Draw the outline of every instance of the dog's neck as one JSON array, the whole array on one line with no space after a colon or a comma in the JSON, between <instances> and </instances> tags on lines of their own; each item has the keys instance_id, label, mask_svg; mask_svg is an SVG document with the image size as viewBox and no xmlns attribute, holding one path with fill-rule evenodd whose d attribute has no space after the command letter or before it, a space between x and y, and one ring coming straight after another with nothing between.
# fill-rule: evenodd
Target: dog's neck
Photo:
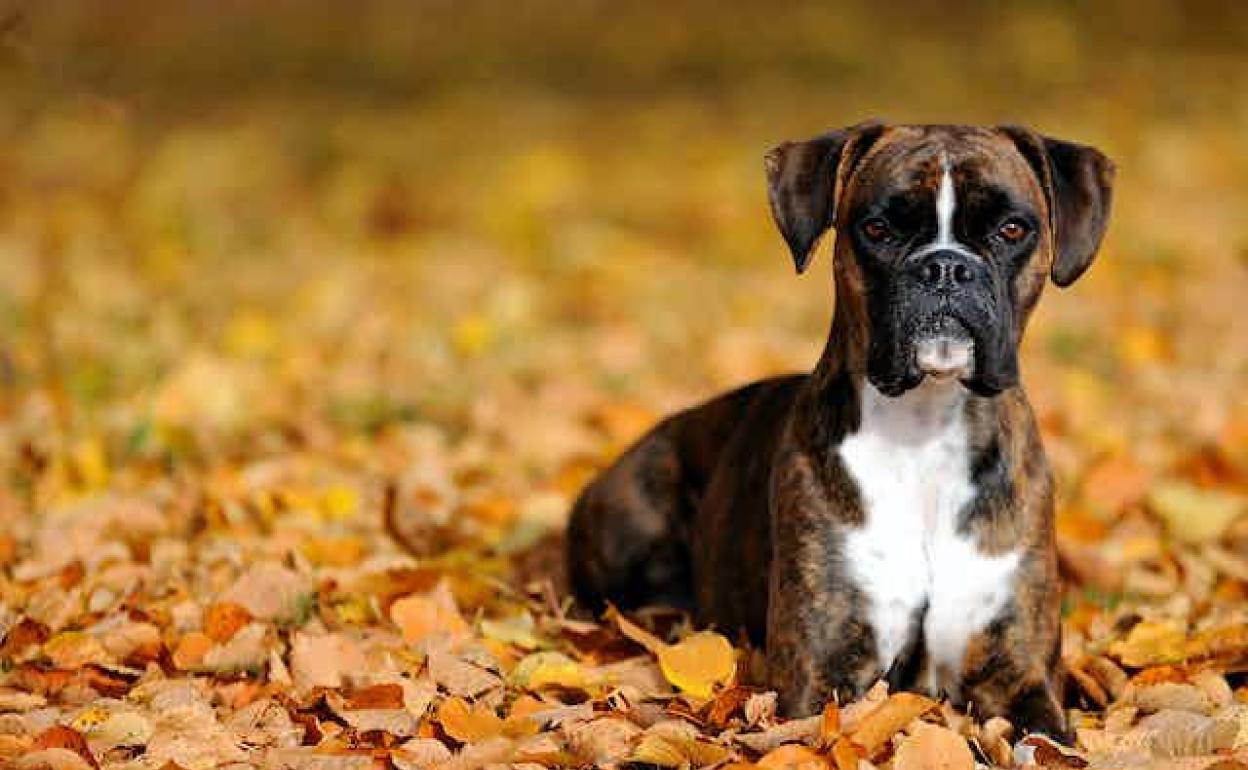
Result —
<instances>
[{"instance_id":1,"label":"dog's neck","mask_svg":"<svg viewBox=\"0 0 1248 770\"><path fill-rule=\"evenodd\" d=\"M949 420L956 419L968 399L977 398L955 379L935 380L927 377L921 385L897 397L885 396L871 385L866 374L870 327L862 291L847 291L844 283L850 279L838 271L836 303L827 341L811 377L811 406L823 413L833 434L845 435L856 432L868 421L878 428L899 431L897 438L901 442L922 440L922 435L943 429Z\"/></svg>"}]
</instances>

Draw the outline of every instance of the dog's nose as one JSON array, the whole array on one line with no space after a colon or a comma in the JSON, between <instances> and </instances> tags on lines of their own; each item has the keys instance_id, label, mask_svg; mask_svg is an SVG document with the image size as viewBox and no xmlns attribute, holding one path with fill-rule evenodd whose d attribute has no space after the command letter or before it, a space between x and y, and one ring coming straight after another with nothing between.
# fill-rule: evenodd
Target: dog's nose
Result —
<instances>
[{"instance_id":1,"label":"dog's nose","mask_svg":"<svg viewBox=\"0 0 1248 770\"><path fill-rule=\"evenodd\" d=\"M934 289L955 289L963 287L975 279L977 267L972 257L957 251L943 250L932 253L920 261L915 267L918 278L926 287Z\"/></svg>"}]
</instances>

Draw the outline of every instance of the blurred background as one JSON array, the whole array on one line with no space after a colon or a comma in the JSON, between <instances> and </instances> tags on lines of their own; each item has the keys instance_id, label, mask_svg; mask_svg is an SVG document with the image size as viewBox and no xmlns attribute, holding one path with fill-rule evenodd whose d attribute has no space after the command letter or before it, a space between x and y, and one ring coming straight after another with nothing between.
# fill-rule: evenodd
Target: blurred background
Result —
<instances>
[{"instance_id":1,"label":"blurred background","mask_svg":"<svg viewBox=\"0 0 1248 770\"><path fill-rule=\"evenodd\" d=\"M188 538L217 533L271 552L295 544L313 564L348 565L391 547L379 523L387 505L415 551L445 559L511 557L558 528L580 483L661 414L752 378L813 364L832 313L828 247L799 279L766 211L761 156L774 143L874 117L900 122L1012 122L1103 148L1120 166L1113 225L1098 263L1073 289L1047 291L1024 346L1024 372L1060 481L1064 560L1092 592L1165 596L1186 580L1207 597L1223 572L1181 570L1171 542L1203 554L1244 509L1248 438L1248 218L1248 19L1237 2L960 3L252 2L18 2L0 1L0 458L6 474L0 509L11 543L24 544L65 517L100 515L77 504L105 493L145 496L160 503L151 531ZM1244 529L1216 546L1224 556L1248 542Z\"/></svg>"}]
</instances>

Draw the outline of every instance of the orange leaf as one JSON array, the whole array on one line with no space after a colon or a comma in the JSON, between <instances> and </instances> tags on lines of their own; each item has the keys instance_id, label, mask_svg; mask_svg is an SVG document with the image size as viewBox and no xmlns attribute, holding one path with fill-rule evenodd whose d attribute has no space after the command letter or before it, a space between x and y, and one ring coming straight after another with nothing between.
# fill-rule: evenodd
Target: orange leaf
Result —
<instances>
[{"instance_id":1,"label":"orange leaf","mask_svg":"<svg viewBox=\"0 0 1248 770\"><path fill-rule=\"evenodd\" d=\"M898 749L893 762L894 770L973 770L975 763L973 754L963 737L946 728L929 724L920 724L913 733L904 740Z\"/></svg>"},{"instance_id":2,"label":"orange leaf","mask_svg":"<svg viewBox=\"0 0 1248 770\"><path fill-rule=\"evenodd\" d=\"M434 591L424 596L413 595L396 600L390 609L390 618L401 629L405 643L412 644L438 634L443 634L453 637L465 636L470 630L460 614L446 583L441 583Z\"/></svg>"},{"instance_id":3,"label":"orange leaf","mask_svg":"<svg viewBox=\"0 0 1248 770\"><path fill-rule=\"evenodd\" d=\"M185 670L193 667L201 663L207 653L214 645L213 640L205 634L198 632L190 632L181 638L172 656L173 663L179 670Z\"/></svg>"},{"instance_id":4,"label":"orange leaf","mask_svg":"<svg viewBox=\"0 0 1248 770\"><path fill-rule=\"evenodd\" d=\"M820 736L825 742L829 742L840 734L841 726L839 705L834 701L827 704L823 712L820 727Z\"/></svg>"},{"instance_id":5,"label":"orange leaf","mask_svg":"<svg viewBox=\"0 0 1248 770\"><path fill-rule=\"evenodd\" d=\"M213 603L206 609L203 620L204 632L209 638L218 643L224 643L230 640L236 632L249 623L252 619L250 613L240 605L230 602Z\"/></svg>"},{"instance_id":6,"label":"orange leaf","mask_svg":"<svg viewBox=\"0 0 1248 770\"><path fill-rule=\"evenodd\" d=\"M809 748L798 744L785 744L769 752L756 763L758 767L767 770L831 770L831 766L825 758Z\"/></svg>"},{"instance_id":7,"label":"orange leaf","mask_svg":"<svg viewBox=\"0 0 1248 770\"><path fill-rule=\"evenodd\" d=\"M869 714L859 723L850 736L854 742L863 747L869 756L885 745L892 736L911 721L935 707L937 702L916 694L903 692L891 695L885 703Z\"/></svg>"},{"instance_id":8,"label":"orange leaf","mask_svg":"<svg viewBox=\"0 0 1248 770\"><path fill-rule=\"evenodd\" d=\"M469 743L488 739L502 734L505 724L490 707L480 704L470 705L459 697L450 697L443 702L437 711L437 721L441 724L444 731L453 738L463 743Z\"/></svg>"},{"instance_id":9,"label":"orange leaf","mask_svg":"<svg viewBox=\"0 0 1248 770\"><path fill-rule=\"evenodd\" d=\"M404 707L403 689L400 685L392 683L388 684L378 684L365 687L352 691L347 700L347 708L351 710L372 709L395 709Z\"/></svg>"},{"instance_id":10,"label":"orange leaf","mask_svg":"<svg viewBox=\"0 0 1248 770\"><path fill-rule=\"evenodd\" d=\"M99 766L89 748L86 739L77 731L67 726L61 725L55 725L45 730L35 738L35 748L40 750L57 748L71 751L78 755L93 768L98 768Z\"/></svg>"},{"instance_id":11,"label":"orange leaf","mask_svg":"<svg viewBox=\"0 0 1248 770\"><path fill-rule=\"evenodd\" d=\"M860 759L864 758L865 752L861 747L844 737L840 737L835 742L832 749L832 755L837 770L857 770Z\"/></svg>"}]
</instances>

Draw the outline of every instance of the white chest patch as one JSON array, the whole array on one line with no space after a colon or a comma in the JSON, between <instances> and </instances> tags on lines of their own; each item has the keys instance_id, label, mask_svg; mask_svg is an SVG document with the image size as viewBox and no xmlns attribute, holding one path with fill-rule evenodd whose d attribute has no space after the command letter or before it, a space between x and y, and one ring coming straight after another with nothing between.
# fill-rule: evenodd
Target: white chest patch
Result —
<instances>
[{"instance_id":1,"label":"white chest patch","mask_svg":"<svg viewBox=\"0 0 1248 770\"><path fill-rule=\"evenodd\" d=\"M884 396L868 384L861 393L862 415L860 430L843 440L838 453L858 487L865 514L865 524L846 538L846 559L852 580L866 594L881 670L887 671L922 625L927 651L928 689L958 697L957 683L967 642L998 614L1011 594L1010 585L1019 555L982 556L973 542L957 532L958 515L976 494L970 476L967 433L962 409L965 391L957 381L927 379L918 387L894 399Z\"/></svg>"}]
</instances>

